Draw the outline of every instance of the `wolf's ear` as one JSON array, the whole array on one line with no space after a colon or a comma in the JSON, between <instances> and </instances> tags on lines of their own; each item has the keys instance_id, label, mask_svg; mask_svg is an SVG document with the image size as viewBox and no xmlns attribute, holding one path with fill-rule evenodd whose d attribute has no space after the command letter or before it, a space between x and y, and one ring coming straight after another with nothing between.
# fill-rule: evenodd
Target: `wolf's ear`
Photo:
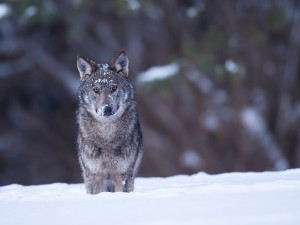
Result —
<instances>
[{"instance_id":1,"label":"wolf's ear","mask_svg":"<svg viewBox=\"0 0 300 225\"><path fill-rule=\"evenodd\" d=\"M96 63L91 60L88 59L82 56L78 55L77 58L77 66L80 76L81 79L83 79L85 75L90 75L97 70L97 66Z\"/></svg>"},{"instance_id":2,"label":"wolf's ear","mask_svg":"<svg viewBox=\"0 0 300 225\"><path fill-rule=\"evenodd\" d=\"M111 65L114 70L119 74L123 75L124 77L128 77L129 67L129 61L126 53L125 50L122 50L117 56L117 57L112 60Z\"/></svg>"}]
</instances>

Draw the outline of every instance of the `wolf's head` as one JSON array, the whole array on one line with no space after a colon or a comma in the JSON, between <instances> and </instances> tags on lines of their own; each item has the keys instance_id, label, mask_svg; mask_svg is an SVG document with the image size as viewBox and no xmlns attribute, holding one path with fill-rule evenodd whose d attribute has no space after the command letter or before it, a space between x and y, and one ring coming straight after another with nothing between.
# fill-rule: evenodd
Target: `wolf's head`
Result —
<instances>
[{"instance_id":1,"label":"wolf's head","mask_svg":"<svg viewBox=\"0 0 300 225\"><path fill-rule=\"evenodd\" d=\"M81 56L77 56L77 67L79 71L81 82L79 89L79 99L80 107L82 107L93 115L98 120L104 120L110 118L120 118L126 110L134 103L134 93L133 88L128 78L128 71L129 61L125 51L121 51L111 62L110 64L97 64L93 61Z\"/></svg>"}]
</instances>

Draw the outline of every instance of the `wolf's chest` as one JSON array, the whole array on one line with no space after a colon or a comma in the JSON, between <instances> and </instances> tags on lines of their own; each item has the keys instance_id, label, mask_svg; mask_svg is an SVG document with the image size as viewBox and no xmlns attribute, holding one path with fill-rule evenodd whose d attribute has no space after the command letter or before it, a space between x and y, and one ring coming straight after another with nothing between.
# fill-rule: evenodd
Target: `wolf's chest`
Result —
<instances>
[{"instance_id":1,"label":"wolf's chest","mask_svg":"<svg viewBox=\"0 0 300 225\"><path fill-rule=\"evenodd\" d=\"M116 171L121 172L125 171L128 166L129 161L125 154L119 154L118 150L110 149L105 149L95 157L91 158L86 158L85 161L90 170L93 171L101 173L106 172Z\"/></svg>"},{"instance_id":2,"label":"wolf's chest","mask_svg":"<svg viewBox=\"0 0 300 225\"><path fill-rule=\"evenodd\" d=\"M108 122L106 123L102 123L98 125L96 129L94 129L95 135L101 139L102 139L108 142L111 141L113 141L118 134L119 132L118 126L112 122Z\"/></svg>"}]
</instances>

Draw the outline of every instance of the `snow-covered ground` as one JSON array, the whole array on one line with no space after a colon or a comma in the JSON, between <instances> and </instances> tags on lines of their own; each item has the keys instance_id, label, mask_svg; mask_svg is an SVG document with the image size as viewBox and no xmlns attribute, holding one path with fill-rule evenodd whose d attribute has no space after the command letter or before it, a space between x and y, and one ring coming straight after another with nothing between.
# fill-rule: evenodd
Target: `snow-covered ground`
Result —
<instances>
[{"instance_id":1,"label":"snow-covered ground","mask_svg":"<svg viewBox=\"0 0 300 225\"><path fill-rule=\"evenodd\" d=\"M44 225L89 224L156 225L176 225L180 224L207 225L258 225L300 225L300 168L281 172L243 173L230 173L218 175L208 175L204 173L200 173L190 176L177 176L166 178L137 178L136 183L136 191L132 193L103 193L93 196L85 194L84 184L64 184L58 183L46 185L31 186L11 185L0 187L0 224Z\"/></svg>"}]
</instances>

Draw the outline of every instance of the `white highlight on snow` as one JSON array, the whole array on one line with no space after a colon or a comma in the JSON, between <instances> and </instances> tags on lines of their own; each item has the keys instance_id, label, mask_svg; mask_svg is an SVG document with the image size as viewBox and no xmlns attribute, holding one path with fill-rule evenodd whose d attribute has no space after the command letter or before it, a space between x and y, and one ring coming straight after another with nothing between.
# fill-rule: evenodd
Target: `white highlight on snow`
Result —
<instances>
[{"instance_id":1,"label":"white highlight on snow","mask_svg":"<svg viewBox=\"0 0 300 225\"><path fill-rule=\"evenodd\" d=\"M197 16L199 12L199 10L195 7L191 7L187 9L186 12L187 16L193 18Z\"/></svg>"},{"instance_id":2,"label":"white highlight on snow","mask_svg":"<svg viewBox=\"0 0 300 225\"><path fill-rule=\"evenodd\" d=\"M38 8L35 6L30 6L27 8L26 9L24 13L24 16L27 17L31 17L35 15L38 11Z\"/></svg>"},{"instance_id":3,"label":"white highlight on snow","mask_svg":"<svg viewBox=\"0 0 300 225\"><path fill-rule=\"evenodd\" d=\"M205 6L202 2L198 1L197 0L196 5L189 7L186 11L187 16L191 18L192 18L196 17L199 13L205 10Z\"/></svg>"},{"instance_id":4,"label":"white highlight on snow","mask_svg":"<svg viewBox=\"0 0 300 225\"><path fill-rule=\"evenodd\" d=\"M239 65L238 67L237 63L230 59L228 59L224 64L225 68L229 73L236 74L239 72Z\"/></svg>"},{"instance_id":5,"label":"white highlight on snow","mask_svg":"<svg viewBox=\"0 0 300 225\"><path fill-rule=\"evenodd\" d=\"M109 67L109 65L107 64L101 64L101 68L104 70L108 71Z\"/></svg>"},{"instance_id":6,"label":"white highlight on snow","mask_svg":"<svg viewBox=\"0 0 300 225\"><path fill-rule=\"evenodd\" d=\"M190 72L186 74L186 76L190 81L194 82L195 85L203 91L203 93L208 94L216 89L215 88L213 81L212 83L212 80L205 76L200 74L197 72Z\"/></svg>"},{"instance_id":7,"label":"white highlight on snow","mask_svg":"<svg viewBox=\"0 0 300 225\"><path fill-rule=\"evenodd\" d=\"M200 155L199 154L196 150L192 149L188 149L182 153L180 160L182 165L182 166L191 169L196 170L198 171L202 166L203 162Z\"/></svg>"},{"instance_id":8,"label":"white highlight on snow","mask_svg":"<svg viewBox=\"0 0 300 225\"><path fill-rule=\"evenodd\" d=\"M255 134L256 133L260 133L265 131L266 127L265 121L264 120L260 113L257 110L253 108L247 108L243 110L241 114L241 118L244 126L251 132Z\"/></svg>"},{"instance_id":9,"label":"white highlight on snow","mask_svg":"<svg viewBox=\"0 0 300 225\"><path fill-rule=\"evenodd\" d=\"M167 79L168 78L175 75L179 72L179 66L176 64L175 63L171 64L162 66L156 66L152 67L145 71L140 73L138 76L138 81L143 83L150 82Z\"/></svg>"},{"instance_id":10,"label":"white highlight on snow","mask_svg":"<svg viewBox=\"0 0 300 225\"><path fill-rule=\"evenodd\" d=\"M93 83L97 84L95 83L100 83L107 84L105 83L110 83L114 80L109 80L105 78L104 79L100 79L100 78L94 81L96 82Z\"/></svg>"},{"instance_id":11,"label":"white highlight on snow","mask_svg":"<svg viewBox=\"0 0 300 225\"><path fill-rule=\"evenodd\" d=\"M230 173L218 175L208 175L204 173L200 173L190 176L177 176L166 178L137 178L135 185L135 193L103 193L91 196L86 194L83 184L55 184L32 186L11 185L0 187L0 206L1 224L10 225L20 224L25 225L63 225L70 224L74 225L91 224L154 225L196 225L200 224L219 225L298 225L300 220L300 206L299 202L300 190L300 168L281 172L243 173Z\"/></svg>"},{"instance_id":12,"label":"white highlight on snow","mask_svg":"<svg viewBox=\"0 0 300 225\"><path fill-rule=\"evenodd\" d=\"M280 149L271 133L268 131L266 123L263 117L259 112L258 110L254 108L249 107L242 110L241 115L241 121L244 126L252 135L254 137L258 140L263 147L263 149L265 152L273 162L275 164L275 168L273 169L279 170L283 170L288 168L288 163L285 157L282 153L282 150Z\"/></svg>"},{"instance_id":13,"label":"white highlight on snow","mask_svg":"<svg viewBox=\"0 0 300 225\"><path fill-rule=\"evenodd\" d=\"M220 122L219 119L216 114L212 112L209 112L205 114L202 119L202 124L206 130L210 131L214 131L218 130L220 126Z\"/></svg>"},{"instance_id":14,"label":"white highlight on snow","mask_svg":"<svg viewBox=\"0 0 300 225\"><path fill-rule=\"evenodd\" d=\"M11 13L11 8L7 5L9 4L4 3L0 3L0 19L3 18Z\"/></svg>"},{"instance_id":15,"label":"white highlight on snow","mask_svg":"<svg viewBox=\"0 0 300 225\"><path fill-rule=\"evenodd\" d=\"M111 74L111 72L109 70L109 65L107 64L101 64L97 66L101 66L100 67L103 73L103 75L106 75L104 76Z\"/></svg>"},{"instance_id":16,"label":"white highlight on snow","mask_svg":"<svg viewBox=\"0 0 300 225\"><path fill-rule=\"evenodd\" d=\"M141 5L139 1L137 0L127 0L128 6L129 9L134 11L140 9Z\"/></svg>"},{"instance_id":17,"label":"white highlight on snow","mask_svg":"<svg viewBox=\"0 0 300 225\"><path fill-rule=\"evenodd\" d=\"M208 78L203 76L203 77L200 78L200 84L199 82L202 91L207 94L214 90L214 85L212 81Z\"/></svg>"}]
</instances>

